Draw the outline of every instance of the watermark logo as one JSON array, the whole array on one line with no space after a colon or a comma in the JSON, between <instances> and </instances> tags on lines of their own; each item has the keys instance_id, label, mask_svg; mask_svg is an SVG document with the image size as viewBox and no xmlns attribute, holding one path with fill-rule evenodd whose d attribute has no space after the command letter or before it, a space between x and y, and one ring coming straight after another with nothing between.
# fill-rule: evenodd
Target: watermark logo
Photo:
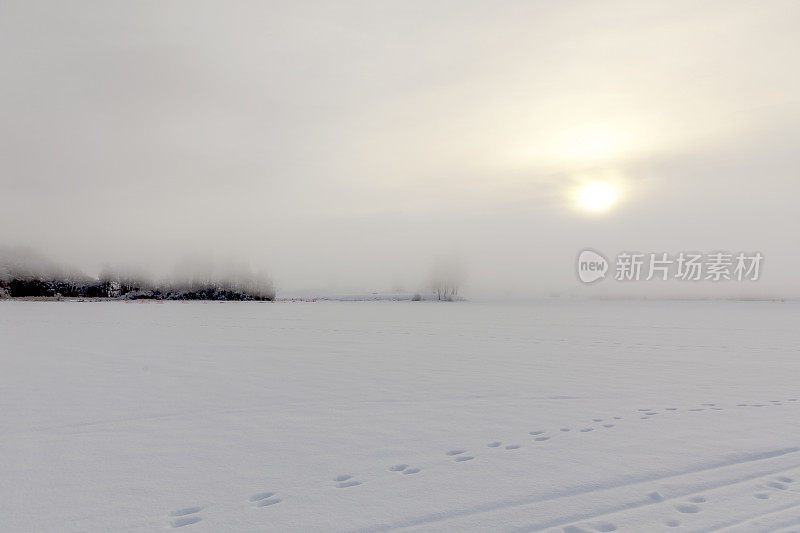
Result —
<instances>
[{"instance_id":1,"label":"watermark logo","mask_svg":"<svg viewBox=\"0 0 800 533\"><path fill-rule=\"evenodd\" d=\"M577 261L577 271L580 281L586 284L590 284L605 278L605 276L609 268L609 263L605 257L596 251L589 249L585 249L580 252Z\"/></svg>"},{"instance_id":2,"label":"watermark logo","mask_svg":"<svg viewBox=\"0 0 800 533\"><path fill-rule=\"evenodd\" d=\"M700 281L722 282L727 281L757 281L760 277L764 256L759 252L746 253L742 252L734 253L718 251L709 253L691 252L680 252L672 255L665 252L642 253L636 252L620 252L615 259L613 280L622 282L659 280L664 281L672 280L693 282ZM584 249L578 256L578 276L581 282L590 284L605 278L610 265L603 255L591 249Z\"/></svg>"}]
</instances>

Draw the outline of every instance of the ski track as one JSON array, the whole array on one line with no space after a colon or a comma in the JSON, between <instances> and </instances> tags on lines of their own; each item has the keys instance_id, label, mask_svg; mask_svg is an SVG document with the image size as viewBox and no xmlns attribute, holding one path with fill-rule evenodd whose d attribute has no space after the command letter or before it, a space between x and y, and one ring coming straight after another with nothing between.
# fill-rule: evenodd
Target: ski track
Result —
<instances>
[{"instance_id":1,"label":"ski track","mask_svg":"<svg viewBox=\"0 0 800 533\"><path fill-rule=\"evenodd\" d=\"M665 526L677 528L685 525L680 517L693 516L702 512L707 499L698 494L766 478L761 489L784 492L795 480L780 474L800 467L800 458L788 467L761 468L755 471L729 476L723 480L705 480L688 483L682 491L674 491L666 497L652 487L657 483L703 473L752 465L800 453L800 446L757 453L745 453L723 460L670 473L634 476L614 482L561 488L541 496L499 500L465 508L448 510L350 530L351 533L376 533L444 524L457 519L599 493L610 493L642 485L641 498L623 499L619 503L602 507L593 511L566 514L539 522L506 529L515 533L527 533L561 528L564 533L581 533L589 531L611 532L619 529L612 519L615 514L656 505L672 505L677 517L665 521ZM545 446L558 435L588 438L595 429L611 430L626 419L622 416L592 417L589 425L583 427L579 424L551 429L538 428L527 432L529 444L496 440L484 444L484 453L511 453L526 446ZM754 531L764 521L800 507L800 503L794 502L769 509L756 515L716 522L690 531L698 533ZM660 412L674 417L683 411L692 415L697 412L724 411L717 403L708 402L689 408L666 407L662 411L652 408L639 408L634 411L637 417L626 417L633 421L654 419ZM168 527L181 528L203 521L200 505L170 511ZM270 507L284 502L275 490L252 494L246 500L254 507ZM358 490L363 483L353 474L336 475L331 480L333 489ZM472 455L465 447L445 450L442 456L455 464L474 460L478 454ZM418 475L424 469L404 463L384 466L384 471L401 477ZM795 398L757 403L741 403L731 408L737 409L800 404ZM798 514L790 514L780 522L770 526L772 531L800 524ZM769 500L769 492L758 491L750 495L757 499ZM591 524L581 523L597 519L605 520Z\"/></svg>"},{"instance_id":2,"label":"ski track","mask_svg":"<svg viewBox=\"0 0 800 533\"><path fill-rule=\"evenodd\" d=\"M702 466L671 474L642 476L618 483L610 483L603 486L581 486L559 490L542 497L530 497L492 502L473 507L420 516L393 523L353 530L359 533L376 533L432 524L472 515L568 498L663 481L690 475L772 459L800 452L800 448L790 448L769 452L743 455L737 458ZM749 481L800 467L800 460L788 468L782 467L775 470L760 470L754 473L740 476L731 481L718 482L710 481L695 483L689 491L666 498L654 498L652 493L642 489L643 498L606 507L594 513L577 513L535 524L527 525L508 530L516 533L540 531L611 514L617 512L674 500L716 488Z\"/></svg>"}]
</instances>

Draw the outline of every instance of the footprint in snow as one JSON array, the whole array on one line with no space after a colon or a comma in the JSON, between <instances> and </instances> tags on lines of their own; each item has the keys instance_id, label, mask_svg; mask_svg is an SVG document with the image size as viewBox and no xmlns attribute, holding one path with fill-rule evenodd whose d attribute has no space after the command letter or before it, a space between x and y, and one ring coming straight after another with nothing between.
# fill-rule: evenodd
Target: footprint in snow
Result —
<instances>
[{"instance_id":1,"label":"footprint in snow","mask_svg":"<svg viewBox=\"0 0 800 533\"><path fill-rule=\"evenodd\" d=\"M520 448L522 446L518 445L514 444L515 445L509 445L505 446L505 449L508 450L515 450Z\"/></svg>"},{"instance_id":2,"label":"footprint in snow","mask_svg":"<svg viewBox=\"0 0 800 533\"><path fill-rule=\"evenodd\" d=\"M541 435L545 432L543 431L532 431L528 434L535 436Z\"/></svg>"},{"instance_id":3,"label":"footprint in snow","mask_svg":"<svg viewBox=\"0 0 800 533\"><path fill-rule=\"evenodd\" d=\"M487 444L487 446L493 448L497 448L501 446L502 444L502 442L497 441Z\"/></svg>"},{"instance_id":4,"label":"footprint in snow","mask_svg":"<svg viewBox=\"0 0 800 533\"><path fill-rule=\"evenodd\" d=\"M701 512L701 507L697 505L685 503L683 504L679 504L675 506L676 510L677 510L681 513L688 514L693 514Z\"/></svg>"},{"instance_id":5,"label":"footprint in snow","mask_svg":"<svg viewBox=\"0 0 800 533\"><path fill-rule=\"evenodd\" d=\"M753 496L758 499L762 499L764 500L769 498L769 495L766 493L755 493Z\"/></svg>"},{"instance_id":6,"label":"footprint in snow","mask_svg":"<svg viewBox=\"0 0 800 533\"><path fill-rule=\"evenodd\" d=\"M463 462L472 460L475 458L472 456L468 456L460 455L455 458L456 463L457 462Z\"/></svg>"},{"instance_id":7,"label":"footprint in snow","mask_svg":"<svg viewBox=\"0 0 800 533\"><path fill-rule=\"evenodd\" d=\"M249 501L255 503L259 507L264 507L274 505L281 502L283 500L280 498L274 498L276 492L272 491L263 492L254 494L248 498Z\"/></svg>"},{"instance_id":8,"label":"footprint in snow","mask_svg":"<svg viewBox=\"0 0 800 533\"><path fill-rule=\"evenodd\" d=\"M591 419L595 422L601 422L604 420L600 418L593 418L595 419Z\"/></svg>"},{"instance_id":9,"label":"footprint in snow","mask_svg":"<svg viewBox=\"0 0 800 533\"><path fill-rule=\"evenodd\" d=\"M257 508L258 507L266 507L274 505L279 503L282 502L282 498L271 498L269 499L264 499L256 503Z\"/></svg>"},{"instance_id":10,"label":"footprint in snow","mask_svg":"<svg viewBox=\"0 0 800 533\"><path fill-rule=\"evenodd\" d=\"M689 499L690 502L695 503L704 503L707 501L706 498L705 498L701 496L697 496Z\"/></svg>"},{"instance_id":11,"label":"footprint in snow","mask_svg":"<svg viewBox=\"0 0 800 533\"><path fill-rule=\"evenodd\" d=\"M453 450L451 450L444 453L449 456L453 456L462 454L466 451L465 450L457 449Z\"/></svg>"},{"instance_id":12,"label":"footprint in snow","mask_svg":"<svg viewBox=\"0 0 800 533\"><path fill-rule=\"evenodd\" d=\"M199 516L192 516L201 511L202 507L189 507L176 510L171 512L169 516L176 517L175 519L171 521L171 527L176 528L196 523L203 519Z\"/></svg>"},{"instance_id":13,"label":"footprint in snow","mask_svg":"<svg viewBox=\"0 0 800 533\"><path fill-rule=\"evenodd\" d=\"M773 482L766 483L766 486L780 490L785 490L789 487L785 484L780 482L775 481Z\"/></svg>"},{"instance_id":14,"label":"footprint in snow","mask_svg":"<svg viewBox=\"0 0 800 533\"><path fill-rule=\"evenodd\" d=\"M793 481L793 479L785 476L781 476L776 478L779 481L786 483L792 483Z\"/></svg>"},{"instance_id":15,"label":"footprint in snow","mask_svg":"<svg viewBox=\"0 0 800 533\"><path fill-rule=\"evenodd\" d=\"M667 407L669 408L665 408L665 410L670 411L675 411L678 409L673 407Z\"/></svg>"},{"instance_id":16,"label":"footprint in snow","mask_svg":"<svg viewBox=\"0 0 800 533\"><path fill-rule=\"evenodd\" d=\"M588 432L593 431L594 428L584 428L579 431L581 432Z\"/></svg>"},{"instance_id":17,"label":"footprint in snow","mask_svg":"<svg viewBox=\"0 0 800 533\"><path fill-rule=\"evenodd\" d=\"M174 528L182 527L188 525L196 523L202 520L202 518L198 516L187 516L185 517L177 518L171 522L171 526Z\"/></svg>"},{"instance_id":18,"label":"footprint in snow","mask_svg":"<svg viewBox=\"0 0 800 533\"><path fill-rule=\"evenodd\" d=\"M336 484L334 485L338 488L347 488L357 486L361 484L361 482L352 479L353 475L342 475L336 476L333 480Z\"/></svg>"},{"instance_id":19,"label":"footprint in snow","mask_svg":"<svg viewBox=\"0 0 800 533\"><path fill-rule=\"evenodd\" d=\"M203 509L198 506L194 507L189 507L176 510L171 512L169 516L177 517L197 513Z\"/></svg>"},{"instance_id":20,"label":"footprint in snow","mask_svg":"<svg viewBox=\"0 0 800 533\"><path fill-rule=\"evenodd\" d=\"M594 526L595 531L603 533L610 533L618 530L615 524L608 522L603 522L595 525Z\"/></svg>"},{"instance_id":21,"label":"footprint in snow","mask_svg":"<svg viewBox=\"0 0 800 533\"><path fill-rule=\"evenodd\" d=\"M406 464L400 464L389 467L389 471L401 471L405 470L409 466Z\"/></svg>"},{"instance_id":22,"label":"footprint in snow","mask_svg":"<svg viewBox=\"0 0 800 533\"><path fill-rule=\"evenodd\" d=\"M560 431L563 432L567 432L571 431L571 428L560 428Z\"/></svg>"},{"instance_id":23,"label":"footprint in snow","mask_svg":"<svg viewBox=\"0 0 800 533\"><path fill-rule=\"evenodd\" d=\"M603 427L607 428L611 428L615 426L614 424L603 424Z\"/></svg>"},{"instance_id":24,"label":"footprint in snow","mask_svg":"<svg viewBox=\"0 0 800 533\"><path fill-rule=\"evenodd\" d=\"M548 440L551 438L546 436L541 436L539 437L535 437L534 440L539 442L543 442Z\"/></svg>"},{"instance_id":25,"label":"footprint in snow","mask_svg":"<svg viewBox=\"0 0 800 533\"><path fill-rule=\"evenodd\" d=\"M672 519L670 520L665 521L665 525L669 527L679 527L680 525L680 521Z\"/></svg>"},{"instance_id":26,"label":"footprint in snow","mask_svg":"<svg viewBox=\"0 0 800 533\"><path fill-rule=\"evenodd\" d=\"M418 468L414 467L416 468L409 468L401 472L405 475L412 475L420 472L421 470L422 469Z\"/></svg>"}]
</instances>

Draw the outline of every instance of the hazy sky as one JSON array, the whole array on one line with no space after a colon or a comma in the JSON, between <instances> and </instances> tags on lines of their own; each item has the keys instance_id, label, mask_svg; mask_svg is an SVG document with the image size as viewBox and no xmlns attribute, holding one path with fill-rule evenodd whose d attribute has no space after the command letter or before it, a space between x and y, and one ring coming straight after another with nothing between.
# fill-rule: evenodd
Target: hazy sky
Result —
<instances>
[{"instance_id":1,"label":"hazy sky","mask_svg":"<svg viewBox=\"0 0 800 533\"><path fill-rule=\"evenodd\" d=\"M666 290L800 295L800 232L800 4L796 1L470 2L466 1L260 2L141 1L50 2L0 1L0 245L26 245L95 274L104 263L141 264L158 274L189 257L246 263L272 273L279 288L354 290L421 286L439 257L461 263L473 291L572 292L592 291L576 282L573 259L581 248L591 247L613 255L620 251L762 251L765 273L757 284L722 288L671 286ZM594 213L576 206L575 189L594 181L611 182L620 195L610 209Z\"/></svg>"}]
</instances>

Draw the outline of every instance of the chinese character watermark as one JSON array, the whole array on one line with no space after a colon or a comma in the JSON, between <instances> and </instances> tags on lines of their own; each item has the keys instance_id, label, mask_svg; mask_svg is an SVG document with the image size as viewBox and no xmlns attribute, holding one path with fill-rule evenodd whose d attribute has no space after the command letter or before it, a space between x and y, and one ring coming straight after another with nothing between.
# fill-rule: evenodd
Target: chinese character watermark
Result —
<instances>
[{"instance_id":1,"label":"chinese character watermark","mask_svg":"<svg viewBox=\"0 0 800 533\"><path fill-rule=\"evenodd\" d=\"M740 252L734 253L719 251L705 253L684 251L674 254L663 252L640 253L627 251L618 253L612 267L609 261L600 253L594 250L584 249L578 256L577 265L579 281L588 284L605 279L607 271L613 268L614 274L613 279L620 282L641 281L668 281L672 280L694 282L700 281L723 282L727 281L748 282L757 281L760 277L764 256L759 252Z\"/></svg>"}]
</instances>

